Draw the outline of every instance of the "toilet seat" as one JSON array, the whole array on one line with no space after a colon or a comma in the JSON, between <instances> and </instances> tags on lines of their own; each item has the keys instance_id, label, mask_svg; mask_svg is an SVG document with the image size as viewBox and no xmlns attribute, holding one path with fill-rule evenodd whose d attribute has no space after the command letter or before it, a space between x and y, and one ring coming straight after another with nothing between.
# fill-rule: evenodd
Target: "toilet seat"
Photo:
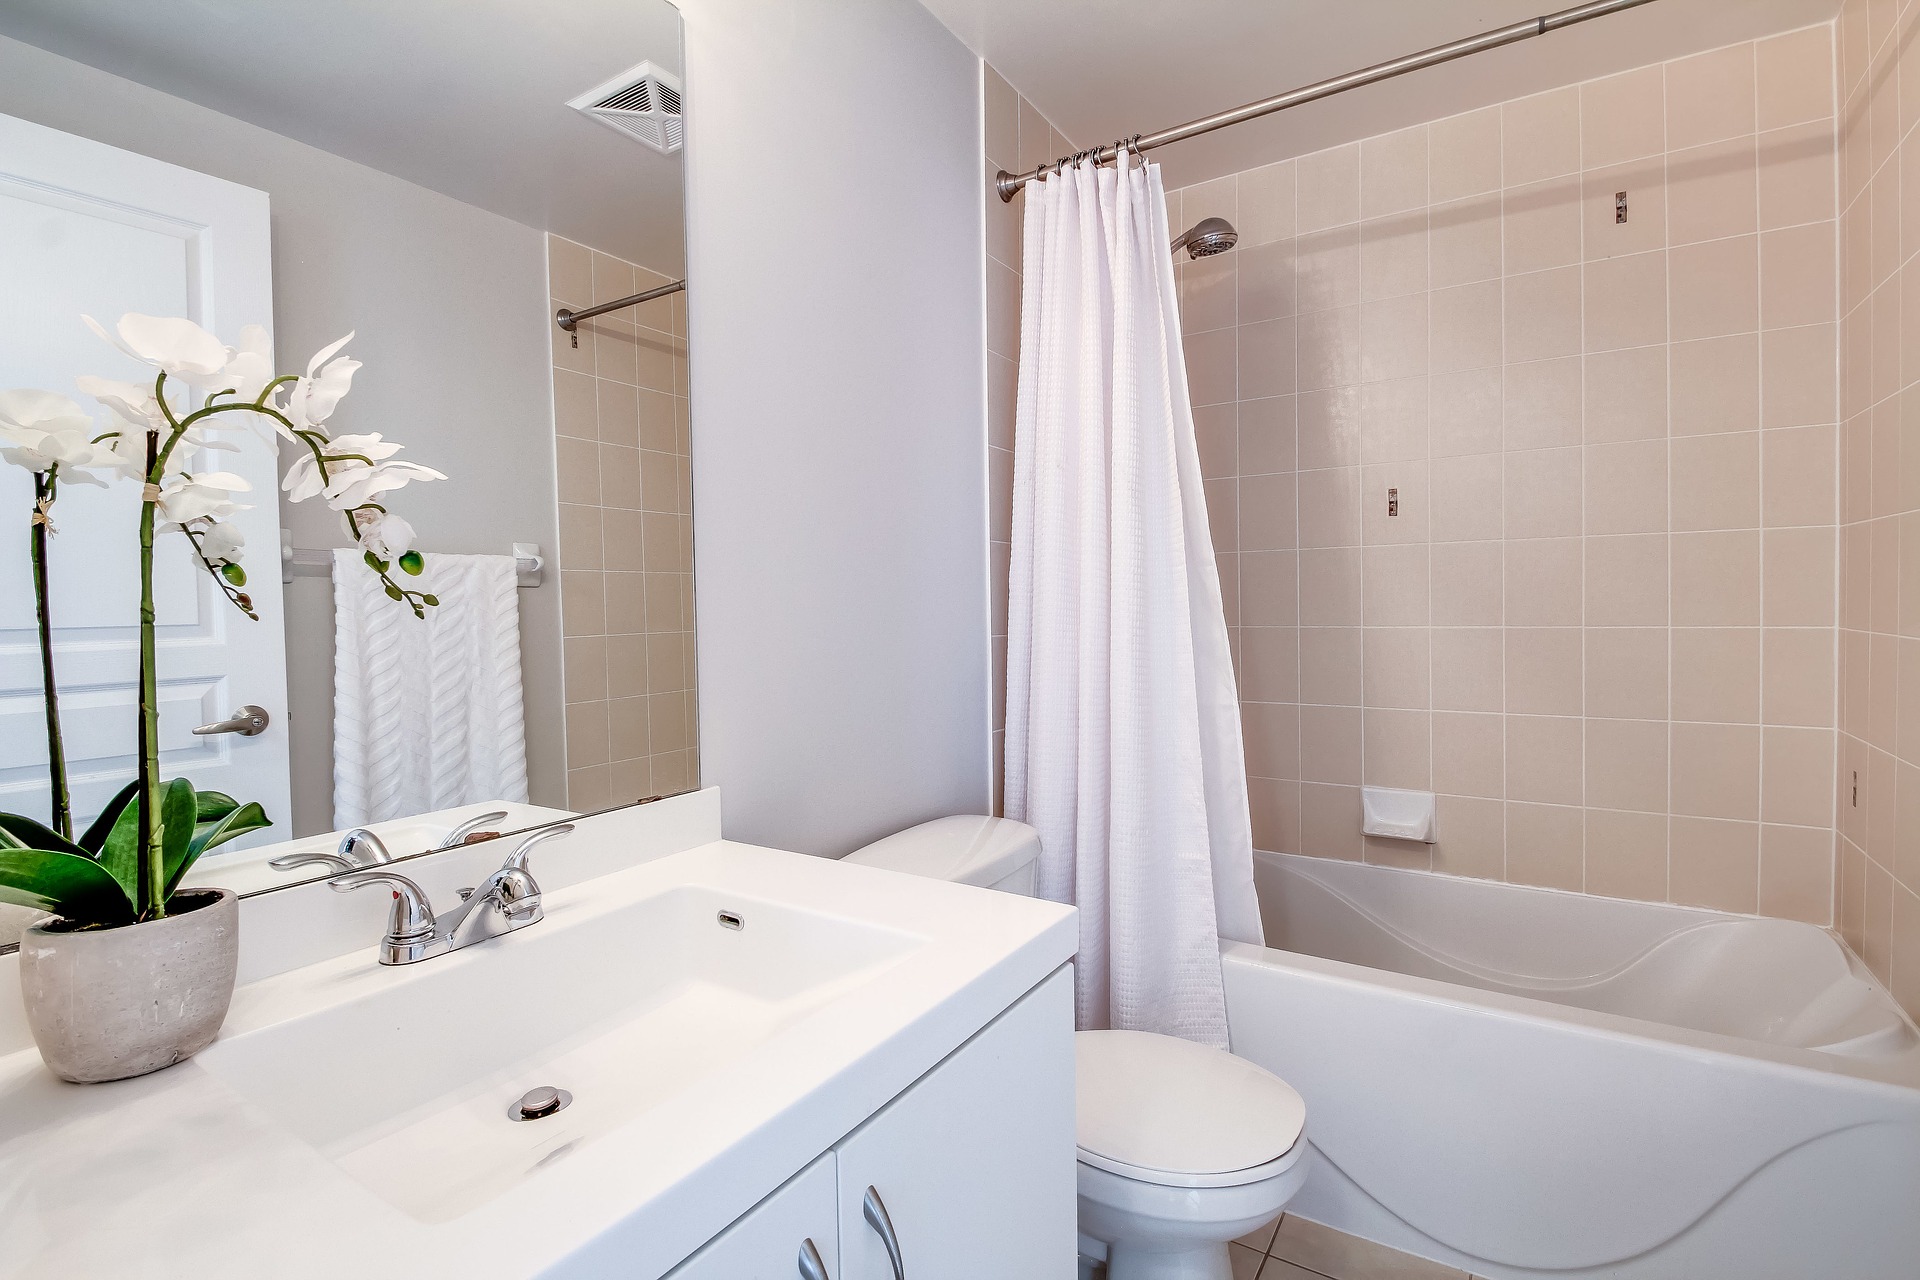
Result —
<instances>
[{"instance_id":1,"label":"toilet seat","mask_svg":"<svg viewBox=\"0 0 1920 1280\"><path fill-rule=\"evenodd\" d=\"M1298 1161L1306 1145L1297 1141L1285 1153L1270 1162L1245 1169L1212 1173L1178 1173L1141 1167L1097 1155L1082 1148L1078 1152L1078 1163L1134 1182L1177 1189L1225 1188L1246 1186L1268 1180L1285 1172Z\"/></svg>"},{"instance_id":2,"label":"toilet seat","mask_svg":"<svg viewBox=\"0 0 1920 1280\"><path fill-rule=\"evenodd\" d=\"M1084 1031L1076 1034L1076 1124L1080 1163L1123 1177L1160 1186L1189 1188L1242 1186L1277 1176L1299 1157L1306 1108L1299 1094L1276 1075L1228 1052L1168 1036L1129 1031Z\"/></svg>"}]
</instances>

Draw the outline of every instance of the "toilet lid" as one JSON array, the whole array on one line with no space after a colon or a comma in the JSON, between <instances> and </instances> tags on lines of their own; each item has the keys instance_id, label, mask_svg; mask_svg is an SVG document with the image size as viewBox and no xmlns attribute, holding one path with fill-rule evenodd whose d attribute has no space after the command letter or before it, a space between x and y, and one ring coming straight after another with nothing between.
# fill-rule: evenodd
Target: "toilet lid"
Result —
<instances>
[{"instance_id":1,"label":"toilet lid","mask_svg":"<svg viewBox=\"0 0 1920 1280\"><path fill-rule=\"evenodd\" d=\"M1121 1174L1130 1168L1180 1179L1248 1170L1271 1163L1295 1147L1305 1122L1305 1105L1299 1094L1283 1080L1253 1063L1217 1049L1168 1036L1130 1031L1084 1031L1076 1033L1077 1140L1083 1158Z\"/></svg>"}]
</instances>

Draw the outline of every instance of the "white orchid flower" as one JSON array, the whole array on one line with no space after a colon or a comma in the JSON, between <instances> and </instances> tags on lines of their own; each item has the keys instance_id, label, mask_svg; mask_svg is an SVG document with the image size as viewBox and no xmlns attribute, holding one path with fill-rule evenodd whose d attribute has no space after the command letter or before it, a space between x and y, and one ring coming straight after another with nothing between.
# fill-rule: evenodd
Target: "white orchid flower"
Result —
<instances>
[{"instance_id":1,"label":"white orchid flower","mask_svg":"<svg viewBox=\"0 0 1920 1280\"><path fill-rule=\"evenodd\" d=\"M326 479L323 483L318 465L311 453L300 456L289 469L282 486L291 503L324 494L328 507L341 511L351 510L416 480L423 482L446 479L444 474L423 465L393 458L402 446L382 439L379 433L336 436L325 447L329 459Z\"/></svg>"},{"instance_id":2,"label":"white orchid flower","mask_svg":"<svg viewBox=\"0 0 1920 1280\"><path fill-rule=\"evenodd\" d=\"M151 385L107 379L92 375L84 375L75 379L78 389L107 407L122 423L140 433L165 430L169 425Z\"/></svg>"},{"instance_id":3,"label":"white orchid flower","mask_svg":"<svg viewBox=\"0 0 1920 1280\"><path fill-rule=\"evenodd\" d=\"M389 562L396 561L414 546L415 532L410 523L400 516L391 512L368 511L356 517L360 544L364 549Z\"/></svg>"},{"instance_id":4,"label":"white orchid flower","mask_svg":"<svg viewBox=\"0 0 1920 1280\"><path fill-rule=\"evenodd\" d=\"M160 514L175 525L183 525L196 520L222 520L252 507L232 501L232 494L251 491L250 483L237 474L221 472L170 475L162 484L157 505Z\"/></svg>"},{"instance_id":5,"label":"white orchid flower","mask_svg":"<svg viewBox=\"0 0 1920 1280\"><path fill-rule=\"evenodd\" d=\"M175 317L156 317L128 312L116 325L117 334L111 334L90 316L82 316L83 321L96 333L136 360L195 385L206 385L224 370L232 355L231 350L191 320Z\"/></svg>"},{"instance_id":6,"label":"white orchid flower","mask_svg":"<svg viewBox=\"0 0 1920 1280\"><path fill-rule=\"evenodd\" d=\"M245 544L241 531L230 522L215 522L209 524L199 535L199 551L206 560L216 566L239 562Z\"/></svg>"},{"instance_id":7,"label":"white orchid flower","mask_svg":"<svg viewBox=\"0 0 1920 1280\"><path fill-rule=\"evenodd\" d=\"M275 377L272 361L271 339L267 330L259 325L248 325L241 330L239 342L216 382L218 389L230 389L239 400L254 401Z\"/></svg>"},{"instance_id":8,"label":"white orchid flower","mask_svg":"<svg viewBox=\"0 0 1920 1280\"><path fill-rule=\"evenodd\" d=\"M362 363L349 357L333 358L355 335L351 331L346 336L325 347L310 360L305 376L296 381L289 389L284 412L297 431L319 428L332 413L349 389L354 373Z\"/></svg>"},{"instance_id":9,"label":"white orchid flower","mask_svg":"<svg viewBox=\"0 0 1920 1280\"><path fill-rule=\"evenodd\" d=\"M336 472L334 480L326 490L327 506L338 511L349 511L376 500L380 495L397 490L414 481L427 482L447 479L444 474L423 465L404 460L392 459L376 463L373 467L353 466L344 475Z\"/></svg>"},{"instance_id":10,"label":"white orchid flower","mask_svg":"<svg viewBox=\"0 0 1920 1280\"><path fill-rule=\"evenodd\" d=\"M94 422L81 407L63 395L35 389L0 390L0 458L34 472L46 472L57 467L59 478L105 487L105 480L92 472L92 468L122 469L120 460L111 449L93 442Z\"/></svg>"},{"instance_id":11,"label":"white orchid flower","mask_svg":"<svg viewBox=\"0 0 1920 1280\"><path fill-rule=\"evenodd\" d=\"M324 446L327 456L344 459L327 463L327 479L322 478L319 464L310 450L299 455L291 465L281 487L291 502L300 502L322 493L330 481L340 476L349 467L365 467L367 463L354 459L346 459L344 455L359 455L376 463L392 456L402 447L396 443L383 441L379 433L341 435L333 438Z\"/></svg>"}]
</instances>

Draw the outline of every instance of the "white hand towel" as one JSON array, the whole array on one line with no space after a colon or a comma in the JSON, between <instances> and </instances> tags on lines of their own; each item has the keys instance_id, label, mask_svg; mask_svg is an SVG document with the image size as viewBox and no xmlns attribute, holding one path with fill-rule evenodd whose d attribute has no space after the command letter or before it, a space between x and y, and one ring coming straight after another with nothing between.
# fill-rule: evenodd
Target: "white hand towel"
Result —
<instances>
[{"instance_id":1,"label":"white hand towel","mask_svg":"<svg viewBox=\"0 0 1920 1280\"><path fill-rule=\"evenodd\" d=\"M508 556L429 554L424 574L405 585L434 594L440 602L418 620L407 605L389 598L357 548L335 550L333 568L336 617L335 673L334 824L341 828L486 800L527 800L516 565Z\"/></svg>"}]
</instances>

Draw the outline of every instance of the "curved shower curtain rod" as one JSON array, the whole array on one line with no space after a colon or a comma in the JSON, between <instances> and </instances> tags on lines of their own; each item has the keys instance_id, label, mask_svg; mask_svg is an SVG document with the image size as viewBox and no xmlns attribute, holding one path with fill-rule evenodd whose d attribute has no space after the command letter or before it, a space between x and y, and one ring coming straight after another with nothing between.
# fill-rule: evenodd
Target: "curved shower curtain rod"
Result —
<instances>
[{"instance_id":1,"label":"curved shower curtain rod","mask_svg":"<svg viewBox=\"0 0 1920 1280\"><path fill-rule=\"evenodd\" d=\"M1173 143L1319 99L1476 53L1549 33L1562 28L1646 4L1653 0L1597 0L1394 59L1155 133L1142 135L1090 151L1096 163L1111 163L1123 147L1140 152ZM1028 182L1039 180L1071 161L1072 157L1065 157L1017 175L1001 169L994 183L1003 201L1009 201Z\"/></svg>"}]
</instances>

